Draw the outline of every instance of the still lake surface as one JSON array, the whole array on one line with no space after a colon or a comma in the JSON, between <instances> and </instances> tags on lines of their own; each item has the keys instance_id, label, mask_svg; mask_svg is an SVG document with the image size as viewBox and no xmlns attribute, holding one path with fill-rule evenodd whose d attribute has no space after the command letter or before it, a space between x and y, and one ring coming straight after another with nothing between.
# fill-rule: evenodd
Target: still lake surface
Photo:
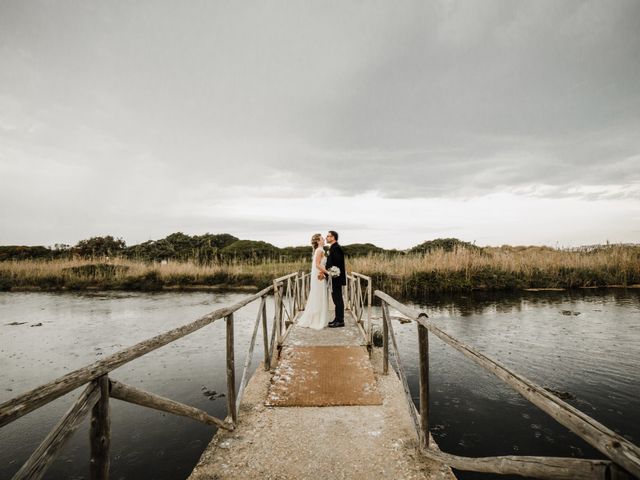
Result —
<instances>
[{"instance_id":1,"label":"still lake surface","mask_svg":"<svg viewBox=\"0 0 640 480\"><path fill-rule=\"evenodd\" d=\"M640 290L611 289L563 292L477 293L415 299L412 305L423 310L447 332L543 386L572 394L571 404L637 444L640 438ZM64 374L148 338L187 323L211 311L245 297L239 293L100 293L0 293L0 401L4 401ZM521 397L506 385L436 338L430 335L431 430L443 451L470 456L499 455L545 455L602 458L600 454ZM112 479L178 479L187 477L216 429L181 417L112 400ZM112 378L199 408L223 419L226 413L226 398L208 399L202 389L226 392L224 322L217 322L113 371ZM0 429L0 478L11 478L79 394L78 390ZM85 420L44 478L88 478L88 426ZM238 384L258 307L257 301L236 312L236 375ZM415 325L395 325L401 354L413 392L417 395L417 349ZM254 353L254 370L262 357L261 335ZM456 472L462 479L485 479L493 476ZM273 317L273 305L268 303L268 316Z\"/></svg>"}]
</instances>

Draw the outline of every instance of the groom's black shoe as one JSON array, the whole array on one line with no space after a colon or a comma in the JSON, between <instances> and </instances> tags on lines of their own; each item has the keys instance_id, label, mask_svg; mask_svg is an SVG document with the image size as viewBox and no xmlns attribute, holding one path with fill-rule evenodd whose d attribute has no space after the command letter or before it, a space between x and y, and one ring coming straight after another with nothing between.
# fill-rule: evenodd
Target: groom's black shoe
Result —
<instances>
[{"instance_id":1,"label":"groom's black shoe","mask_svg":"<svg viewBox=\"0 0 640 480\"><path fill-rule=\"evenodd\" d=\"M331 328L336 328L343 327L345 326L344 322L334 322L336 321L329 323L328 327Z\"/></svg>"}]
</instances>

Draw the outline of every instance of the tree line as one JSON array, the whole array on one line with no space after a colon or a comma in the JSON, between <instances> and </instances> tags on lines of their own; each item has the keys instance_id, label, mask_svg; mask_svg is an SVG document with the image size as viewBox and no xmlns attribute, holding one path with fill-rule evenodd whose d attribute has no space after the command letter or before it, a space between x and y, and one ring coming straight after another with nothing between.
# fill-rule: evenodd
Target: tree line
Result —
<instances>
[{"instance_id":1,"label":"tree line","mask_svg":"<svg viewBox=\"0 0 640 480\"><path fill-rule=\"evenodd\" d=\"M49 260L73 258L98 258L102 259L117 257L148 262L175 261L191 261L201 264L237 261L247 262L278 261L288 262L310 259L312 246L296 246L280 248L264 241L243 240L226 233L220 234L188 235L177 231L160 240L151 240L135 245L127 246L124 240L110 235L93 237L80 241L75 245L56 244L52 247L38 246L0 246L0 261L14 260ZM451 238L426 241L406 251L384 249L370 243L361 243L342 245L347 257L358 257L377 254L401 255L415 253L427 253L435 248L450 251L459 246L478 249L474 244Z\"/></svg>"}]
</instances>

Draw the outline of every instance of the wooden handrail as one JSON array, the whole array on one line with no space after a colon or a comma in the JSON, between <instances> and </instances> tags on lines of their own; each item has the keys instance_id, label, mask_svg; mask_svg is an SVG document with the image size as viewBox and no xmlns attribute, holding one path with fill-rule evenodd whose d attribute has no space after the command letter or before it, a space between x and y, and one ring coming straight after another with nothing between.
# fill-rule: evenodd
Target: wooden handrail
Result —
<instances>
[{"instance_id":1,"label":"wooden handrail","mask_svg":"<svg viewBox=\"0 0 640 480\"><path fill-rule=\"evenodd\" d=\"M79 387L137 358L196 331L210 324L219 319L224 318L251 302L270 292L274 288L270 286L255 294L248 297L233 305L221 308L200 318L192 323L174 329L139 343L133 346L111 355L100 361L76 370L5 402L0 405L0 427L1 427Z\"/></svg>"},{"instance_id":2,"label":"wooden handrail","mask_svg":"<svg viewBox=\"0 0 640 480\"><path fill-rule=\"evenodd\" d=\"M110 397L130 403L190 418L209 425L213 425L226 430L233 430L234 428L232 424L223 421L199 409L137 388L114 380L110 380Z\"/></svg>"},{"instance_id":3,"label":"wooden handrail","mask_svg":"<svg viewBox=\"0 0 640 480\"><path fill-rule=\"evenodd\" d=\"M503 456L472 458L448 454L434 449L422 449L422 454L428 458L435 460L460 470L472 471L486 473L511 474L534 477L538 479L561 480L581 480L604 479L611 478L609 474L612 464L609 460L593 460L557 457L523 456Z\"/></svg>"},{"instance_id":4,"label":"wooden handrail","mask_svg":"<svg viewBox=\"0 0 640 480\"><path fill-rule=\"evenodd\" d=\"M357 272L351 272L351 275L354 277L359 277L366 280L371 281L371 277Z\"/></svg>"},{"instance_id":5,"label":"wooden handrail","mask_svg":"<svg viewBox=\"0 0 640 480\"><path fill-rule=\"evenodd\" d=\"M298 275L298 272L294 272L277 278L272 281L275 284L281 283L286 280L290 278L294 277Z\"/></svg>"},{"instance_id":6,"label":"wooden handrail","mask_svg":"<svg viewBox=\"0 0 640 480\"><path fill-rule=\"evenodd\" d=\"M635 476L640 477L640 448L533 382L523 376L513 372L491 359L447 334L435 325L425 314L403 304L383 292L376 290L374 295L381 300L440 338L440 339L507 383L525 398L590 444L623 468Z\"/></svg>"}]
</instances>

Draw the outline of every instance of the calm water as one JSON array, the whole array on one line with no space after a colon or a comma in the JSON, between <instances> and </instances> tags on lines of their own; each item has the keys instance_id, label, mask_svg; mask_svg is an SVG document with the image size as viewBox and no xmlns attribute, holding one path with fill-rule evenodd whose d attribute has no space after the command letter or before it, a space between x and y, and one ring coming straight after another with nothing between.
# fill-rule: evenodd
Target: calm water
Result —
<instances>
[{"instance_id":1,"label":"calm water","mask_svg":"<svg viewBox=\"0 0 640 480\"><path fill-rule=\"evenodd\" d=\"M415 301L415 306L422 309L447 332L542 385L573 394L570 403L636 443L640 438L640 290L609 290L576 292L534 292L515 295L472 295L425 298ZM147 294L102 293L80 294L0 293L0 402L142 340L188 322L223 305L234 303L245 294L173 293ZM513 390L434 337L430 336L431 431L443 450L469 456L513 454L600 457L598 453L519 396ZM161 479L186 478L216 429L187 419L112 400L112 479ZM201 392L203 387L225 393L224 323L218 322L113 371L113 378L197 407L221 418L226 414L226 398L210 400ZM78 390L0 429L0 478L10 478L77 397ZM72 438L45 478L88 478L88 432L86 422ZM413 391L417 395L417 352L415 325L396 326L401 352ZM258 305L257 301L236 313L236 361L238 382ZM253 366L257 366L263 348L258 342ZM493 478L486 475L464 474L460 478ZM562 315L564 309L580 315Z\"/></svg>"},{"instance_id":2,"label":"calm water","mask_svg":"<svg viewBox=\"0 0 640 480\"><path fill-rule=\"evenodd\" d=\"M223 305L234 304L246 294L179 293L135 294L109 292L101 294L0 293L0 401L6 401L14 396L150 337L190 322ZM215 428L184 418L112 400L112 447L111 479L185 479L215 432ZM226 397L211 400L203 394L202 388L226 393L225 322L219 321L113 371L112 378L202 409L219 418L226 417ZM0 478L11 478L78 396L80 389L0 429ZM75 434L44 478L88 478L88 420ZM259 303L254 302L235 313L236 376L238 385ZM253 368L257 367L263 351L261 343L256 345ZM273 317L272 305L268 305L268 316ZM21 325L6 325L14 322L25 323Z\"/></svg>"},{"instance_id":3,"label":"calm water","mask_svg":"<svg viewBox=\"0 0 640 480\"><path fill-rule=\"evenodd\" d=\"M637 444L640 438L640 290L588 290L571 292L527 292L513 295L480 294L420 299L413 306L423 310L447 332L488 356L543 386L571 394L574 398L568 402L618 433ZM532 405L504 383L430 334L430 417L432 433L442 450L464 456L533 455L604 458L601 454ZM416 326L411 324L396 328L402 360L407 363L409 380L416 402L418 394ZM495 476L456 472L463 479L486 479Z\"/></svg>"}]
</instances>

